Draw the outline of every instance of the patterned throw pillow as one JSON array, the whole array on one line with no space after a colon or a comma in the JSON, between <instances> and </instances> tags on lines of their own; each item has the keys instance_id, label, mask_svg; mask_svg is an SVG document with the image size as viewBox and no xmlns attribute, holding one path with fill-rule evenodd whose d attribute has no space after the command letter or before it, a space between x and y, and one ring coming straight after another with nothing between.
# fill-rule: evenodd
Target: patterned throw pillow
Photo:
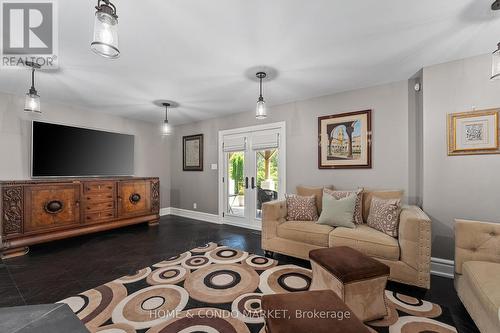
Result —
<instances>
[{"instance_id":1,"label":"patterned throw pillow","mask_svg":"<svg viewBox=\"0 0 500 333\"><path fill-rule=\"evenodd\" d=\"M286 196L287 210L288 214L287 219L289 221L316 221L318 218L315 196L301 196L290 194Z\"/></svg>"},{"instance_id":2,"label":"patterned throw pillow","mask_svg":"<svg viewBox=\"0 0 500 333\"><path fill-rule=\"evenodd\" d=\"M324 189L324 193L326 193L332 196L337 200L342 199L348 197L352 195L356 195L357 196L353 220L355 224L363 224L362 209L362 202L363 190L361 187L361 189L349 191L337 191L326 189Z\"/></svg>"},{"instance_id":3,"label":"patterned throw pillow","mask_svg":"<svg viewBox=\"0 0 500 333\"><path fill-rule=\"evenodd\" d=\"M400 200L396 199L381 199L373 196L371 204L369 215L367 221L367 225L386 234L393 237L397 237L398 235L399 218L401 210Z\"/></svg>"}]
</instances>

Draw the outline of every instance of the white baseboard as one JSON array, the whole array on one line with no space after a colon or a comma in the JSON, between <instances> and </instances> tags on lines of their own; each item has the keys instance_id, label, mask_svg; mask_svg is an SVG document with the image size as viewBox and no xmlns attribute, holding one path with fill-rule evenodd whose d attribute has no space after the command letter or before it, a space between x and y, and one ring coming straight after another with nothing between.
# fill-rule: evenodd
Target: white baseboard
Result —
<instances>
[{"instance_id":1,"label":"white baseboard","mask_svg":"<svg viewBox=\"0 0 500 333\"><path fill-rule=\"evenodd\" d=\"M438 276L454 279L454 261L445 259L431 257L431 274Z\"/></svg>"},{"instance_id":2,"label":"white baseboard","mask_svg":"<svg viewBox=\"0 0 500 333\"><path fill-rule=\"evenodd\" d=\"M183 209L172 207L167 207L169 208L164 208L160 210L160 216L167 215L174 215L194 219L212 223L221 224L220 219L218 215L201 212Z\"/></svg>"},{"instance_id":3,"label":"white baseboard","mask_svg":"<svg viewBox=\"0 0 500 333\"><path fill-rule=\"evenodd\" d=\"M171 211L170 207L166 208L161 208L160 211L160 216L163 216L170 215L170 211Z\"/></svg>"},{"instance_id":4,"label":"white baseboard","mask_svg":"<svg viewBox=\"0 0 500 333\"><path fill-rule=\"evenodd\" d=\"M225 224L240 227L248 229L260 231L262 230L261 226L253 226L245 224L243 224L232 221L225 220L224 223Z\"/></svg>"}]
</instances>

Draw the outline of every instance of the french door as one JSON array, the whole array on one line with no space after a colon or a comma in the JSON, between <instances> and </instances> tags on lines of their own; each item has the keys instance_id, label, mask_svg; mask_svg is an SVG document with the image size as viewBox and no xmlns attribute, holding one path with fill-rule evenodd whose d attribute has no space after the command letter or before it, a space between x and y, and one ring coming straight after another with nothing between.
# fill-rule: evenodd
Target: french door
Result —
<instances>
[{"instance_id":1,"label":"french door","mask_svg":"<svg viewBox=\"0 0 500 333\"><path fill-rule=\"evenodd\" d=\"M286 185L285 165L286 161L285 136L285 123L278 123L224 131L219 132L219 165L221 165L219 176L219 212L223 223L241 226L261 230L262 205L266 202L282 199L285 193Z\"/></svg>"}]
</instances>

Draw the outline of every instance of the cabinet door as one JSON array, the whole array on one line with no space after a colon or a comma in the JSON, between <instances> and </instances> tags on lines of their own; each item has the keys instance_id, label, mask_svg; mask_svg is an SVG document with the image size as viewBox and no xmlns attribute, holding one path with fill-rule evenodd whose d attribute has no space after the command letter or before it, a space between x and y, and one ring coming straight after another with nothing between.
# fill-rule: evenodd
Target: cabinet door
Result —
<instances>
[{"instance_id":1,"label":"cabinet door","mask_svg":"<svg viewBox=\"0 0 500 333\"><path fill-rule=\"evenodd\" d=\"M150 181L144 180L132 180L128 181L122 181L118 183L118 215L121 217L150 214L151 210L151 185Z\"/></svg>"},{"instance_id":2,"label":"cabinet door","mask_svg":"<svg viewBox=\"0 0 500 333\"><path fill-rule=\"evenodd\" d=\"M67 184L65 185L50 185L30 186L26 187L25 194L25 213L26 219L24 233L67 226L80 223L80 184Z\"/></svg>"}]
</instances>

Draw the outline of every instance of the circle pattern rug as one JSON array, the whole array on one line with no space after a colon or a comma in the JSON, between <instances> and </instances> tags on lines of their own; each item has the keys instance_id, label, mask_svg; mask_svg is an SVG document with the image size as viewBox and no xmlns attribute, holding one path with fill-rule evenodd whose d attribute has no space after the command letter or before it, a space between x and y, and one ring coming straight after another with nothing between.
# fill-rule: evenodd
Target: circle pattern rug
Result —
<instances>
[{"instance_id":1,"label":"circle pattern rug","mask_svg":"<svg viewBox=\"0 0 500 333\"><path fill-rule=\"evenodd\" d=\"M142 269L134 273L60 301L69 305L72 310L85 325L90 332L111 333L181 333L205 332L210 333L264 333L265 330L261 299L264 294L288 293L306 291L310 288L312 277L311 270L294 265L281 264L276 260L220 245L210 242ZM386 290L385 294L388 316L366 324L369 332L414 333L432 332L439 333L456 332L451 316L447 310L438 305L419 298Z\"/></svg>"}]
</instances>

